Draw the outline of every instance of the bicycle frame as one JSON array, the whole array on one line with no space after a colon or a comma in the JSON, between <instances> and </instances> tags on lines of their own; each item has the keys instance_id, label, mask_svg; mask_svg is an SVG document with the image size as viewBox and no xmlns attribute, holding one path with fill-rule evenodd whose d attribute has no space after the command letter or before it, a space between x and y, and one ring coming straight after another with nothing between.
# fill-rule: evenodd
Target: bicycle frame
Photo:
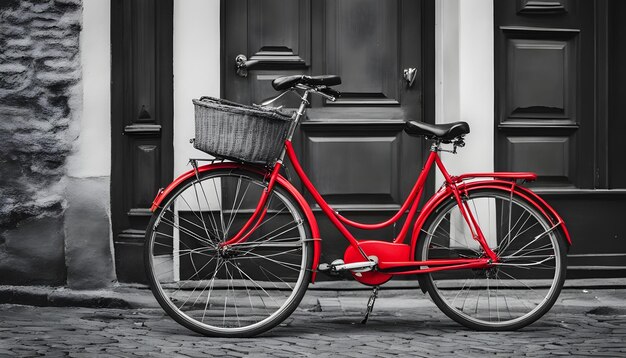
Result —
<instances>
[{"instance_id":1,"label":"bicycle frame","mask_svg":"<svg viewBox=\"0 0 626 358\"><path fill-rule=\"evenodd\" d=\"M415 274L420 287L447 316L471 329L500 331L524 327L544 315L556 301L566 276L566 251L571 240L561 217L542 198L517 183L536 180L537 174L522 172L472 173L454 176L447 171L438 153L464 146L464 134L469 133L469 125L464 122L434 125L409 121L404 129L408 135L426 137L432 144L415 181L390 217L373 224L351 220L332 208L306 174L295 153L291 139L309 103L307 99L312 92L333 101L339 93L326 86L341 82L338 76L311 77L295 75L273 81L273 87L303 90L301 103L288 125L281 153L266 152L257 165L243 160L228 161L218 155L216 159L189 159L193 168L159 191L151 208L153 214L145 234L144 261L147 278L156 299L166 312L179 323L201 334L223 337L250 337L274 328L298 307L310 283L315 283L318 271L331 274L350 273L357 282L373 287L362 323L366 322L373 308L380 286L397 275ZM311 201L303 197L306 188L323 213L349 243L342 258L320 264L322 238ZM442 172L444 183L433 196L420 205L427 178L433 170ZM390 231L393 224L393 237L380 240L362 240L354 229ZM288 158L304 189L299 190L280 173ZM247 158L245 151L241 151L230 158ZM226 137L224 141L236 143L237 138ZM198 166L199 161L210 161L207 165Z\"/></svg>"},{"instance_id":2,"label":"bicycle frame","mask_svg":"<svg viewBox=\"0 0 626 358\"><path fill-rule=\"evenodd\" d=\"M371 263L376 260L370 267L376 266L379 272L390 277L394 275L419 274L447 270L475 268L486 268L498 261L498 257L489 246L483 233L467 203L461 197L471 189L482 188L493 188L505 190L521 196L535 206L554 226L549 230L559 229L571 245L571 239L562 219L546 202L531 191L517 185L516 180L534 181L537 177L535 173L517 172L473 173L451 177L438 155L441 143L435 142L415 184L399 210L389 219L380 223L370 224L359 223L346 218L333 209L317 190L304 171L294 151L291 141L294 131L305 111L309 93L315 90L307 89L302 98L302 103L296 114L285 143L285 149L271 170L235 163L212 164L199 167L194 165L194 169L182 175L165 189L160 191L153 203L152 212L156 209L162 200L176 187L199 172L226 167L242 167L265 175L268 182L267 187L263 192L253 214L236 235L220 245L224 249L245 241L262 222L267 212L267 200L276 184L280 185L290 192L304 211L307 220L311 226L314 243L313 283L319 262L321 248L319 230L311 209L300 193L280 173L285 155L289 158L298 176L322 211L350 244L345 256L351 258L352 262ZM415 251L420 232L427 218L439 204L449 198L454 198L473 239L479 243L484 253L484 258L435 259L424 261L415 261L410 258L410 253ZM360 241L352 235L347 226L365 230L377 230L396 223L407 212L407 217L399 233L391 242L374 240ZM424 205L420 213L416 215L427 177L433 166L436 166L443 175L445 182L441 189ZM413 227L410 243L405 243L410 227ZM491 178L472 182L465 181L473 178Z\"/></svg>"}]
</instances>

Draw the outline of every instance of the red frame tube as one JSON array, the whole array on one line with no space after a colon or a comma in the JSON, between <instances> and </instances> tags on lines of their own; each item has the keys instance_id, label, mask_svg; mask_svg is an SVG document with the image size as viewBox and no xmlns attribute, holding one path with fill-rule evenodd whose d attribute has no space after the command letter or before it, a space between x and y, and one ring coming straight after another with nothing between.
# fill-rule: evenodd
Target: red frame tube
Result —
<instances>
[{"instance_id":1,"label":"red frame tube","mask_svg":"<svg viewBox=\"0 0 626 358\"><path fill-rule=\"evenodd\" d=\"M424 274L428 273L448 270L469 269L480 269L489 267L489 262L483 262L482 259L475 259L474 262L462 264L456 264L443 266L439 266L409 270L397 272L384 272L386 273L394 275Z\"/></svg>"},{"instance_id":2,"label":"red frame tube","mask_svg":"<svg viewBox=\"0 0 626 358\"><path fill-rule=\"evenodd\" d=\"M454 182L443 165L436 151L431 151L426 163L423 168L418 178L417 182L409 196L418 196L417 192L421 193L429 171L433 164L436 163L446 179L447 187L452 188L451 190L455 197L459 205L462 214L472 231L473 237L479 242L491 261L497 261L497 257L494 252L490 249L481 231L476 229L478 226L470 211L465 209L459 193ZM350 233L341 220L338 213L332 209L319 193L311 182L302 168L291 143L288 139L285 144L287 154L296 172L304 185L313 197L322 210L333 224L352 245L363 252L360 248L358 240ZM394 243L402 243L411 222L412 217L417 209L417 201L414 201L409 216ZM357 227L364 229L369 229L384 225L388 222L367 225L349 221ZM397 220L403 212L402 208L389 221ZM409 201L407 200L402 207L406 209ZM418 220L423 217L423 212L418 216ZM367 259L366 252L363 257Z\"/></svg>"},{"instance_id":3,"label":"red frame tube","mask_svg":"<svg viewBox=\"0 0 626 358\"><path fill-rule=\"evenodd\" d=\"M479 242L481 246L490 259L495 262L497 261L497 255L492 251L487 243L485 238L471 211L467 206L467 204L462 201L458 190L456 184L453 179L449 174L438 155L435 157L437 166L443 175L446 181L448 187L450 187L458 205L460 211L470 229L472 236L472 238Z\"/></svg>"},{"instance_id":4,"label":"red frame tube","mask_svg":"<svg viewBox=\"0 0 626 358\"><path fill-rule=\"evenodd\" d=\"M409 261L387 262L382 262L377 266L382 270L388 270L406 267L415 266L443 266L454 265L467 264L480 263L484 266L490 263L488 259L483 258L481 259L436 259L421 261Z\"/></svg>"}]
</instances>

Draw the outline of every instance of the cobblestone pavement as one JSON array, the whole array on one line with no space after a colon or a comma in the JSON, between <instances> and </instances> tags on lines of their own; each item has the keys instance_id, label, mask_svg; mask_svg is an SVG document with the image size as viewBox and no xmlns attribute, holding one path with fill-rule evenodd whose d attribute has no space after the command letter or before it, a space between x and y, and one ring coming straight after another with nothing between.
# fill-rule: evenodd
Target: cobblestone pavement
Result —
<instances>
[{"instance_id":1,"label":"cobblestone pavement","mask_svg":"<svg viewBox=\"0 0 626 358\"><path fill-rule=\"evenodd\" d=\"M132 309L116 309L61 307L37 307L5 304L0 306L0 356L60 356L81 357L106 356L148 356L165 357L178 356L201 357L234 356L283 357L306 356L324 357L417 356L536 356L558 355L626 357L626 290L571 290L564 291L555 307L538 322L520 331L495 333L469 331L457 325L441 313L426 297L416 290L397 295L382 291L370 321L365 325L359 324L368 294L366 291L342 293L332 292L308 292L303 306L317 301L316 310L300 309L282 325L259 337L250 339L219 339L202 337L180 326L156 308Z\"/></svg>"}]
</instances>

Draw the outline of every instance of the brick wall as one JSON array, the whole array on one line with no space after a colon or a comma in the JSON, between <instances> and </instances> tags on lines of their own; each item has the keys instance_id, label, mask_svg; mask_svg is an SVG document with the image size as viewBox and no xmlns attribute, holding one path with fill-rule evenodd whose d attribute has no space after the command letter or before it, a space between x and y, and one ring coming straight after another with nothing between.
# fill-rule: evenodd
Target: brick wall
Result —
<instances>
[{"instance_id":1,"label":"brick wall","mask_svg":"<svg viewBox=\"0 0 626 358\"><path fill-rule=\"evenodd\" d=\"M31 1L4 1L0 3L0 265L0 283L24 283L61 284L65 283L65 272L63 214L66 204L64 197L66 186L66 159L76 138L76 108L80 106L81 96L80 82L81 74L79 47L82 8L80 0Z\"/></svg>"}]
</instances>

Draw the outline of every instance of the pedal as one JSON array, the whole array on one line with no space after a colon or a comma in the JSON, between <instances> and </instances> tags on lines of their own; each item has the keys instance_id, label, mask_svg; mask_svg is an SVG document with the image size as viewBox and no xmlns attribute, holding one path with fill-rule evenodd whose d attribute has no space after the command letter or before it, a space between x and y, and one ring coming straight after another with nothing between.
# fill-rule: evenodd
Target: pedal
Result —
<instances>
[{"instance_id":1,"label":"pedal","mask_svg":"<svg viewBox=\"0 0 626 358\"><path fill-rule=\"evenodd\" d=\"M327 263L323 263L318 265L318 271L322 272L325 271L329 271L331 269L331 265Z\"/></svg>"},{"instance_id":2,"label":"pedal","mask_svg":"<svg viewBox=\"0 0 626 358\"><path fill-rule=\"evenodd\" d=\"M378 295L379 286L374 286L372 293L368 301L365 315L363 319L360 323L365 325L368 320L369 316L373 309L375 301Z\"/></svg>"},{"instance_id":3,"label":"pedal","mask_svg":"<svg viewBox=\"0 0 626 358\"><path fill-rule=\"evenodd\" d=\"M329 263L323 263L318 265L318 271L332 276L338 276L342 275L341 270L337 270L337 267L344 265L344 261L341 259L337 259L332 262L333 263L327 264Z\"/></svg>"}]
</instances>

